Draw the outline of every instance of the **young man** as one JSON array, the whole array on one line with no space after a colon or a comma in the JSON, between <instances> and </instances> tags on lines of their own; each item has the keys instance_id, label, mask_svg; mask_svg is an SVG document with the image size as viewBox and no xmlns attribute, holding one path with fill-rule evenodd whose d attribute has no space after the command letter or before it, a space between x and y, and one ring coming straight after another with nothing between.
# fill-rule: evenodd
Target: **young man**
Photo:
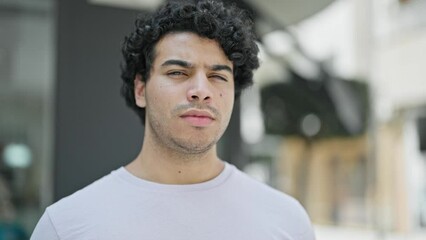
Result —
<instances>
[{"instance_id":1,"label":"young man","mask_svg":"<svg viewBox=\"0 0 426 240\"><path fill-rule=\"evenodd\" d=\"M171 1L151 16L137 19L135 31L123 43L124 62L122 75L123 81L122 92L128 105L137 112L145 126L143 146L138 156L130 164L115 171L85 188L47 208L32 235L32 240L82 240L86 239L155 240L262 240L266 239L295 240L313 240L314 235L308 216L298 202L292 198L252 179L218 157L216 151L216 144L228 125L235 99L243 89L252 83L253 71L259 64L257 56L258 50L250 23L241 10L234 7L225 7L218 1Z\"/></svg>"}]
</instances>

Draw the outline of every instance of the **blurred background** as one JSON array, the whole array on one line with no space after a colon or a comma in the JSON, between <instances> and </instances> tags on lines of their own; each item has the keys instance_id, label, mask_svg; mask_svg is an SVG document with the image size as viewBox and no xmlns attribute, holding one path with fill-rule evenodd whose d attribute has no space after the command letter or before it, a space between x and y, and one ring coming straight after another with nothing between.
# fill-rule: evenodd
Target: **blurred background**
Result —
<instances>
[{"instance_id":1,"label":"blurred background","mask_svg":"<svg viewBox=\"0 0 426 240\"><path fill-rule=\"evenodd\" d=\"M255 72L255 85L243 95L240 102L236 104L230 126L219 145L220 156L256 178L297 198L307 210L315 226L317 239L426 239L426 0L227 0L247 10L255 22L262 66ZM119 93L120 83L120 47L124 37L132 30L135 16L152 11L162 0L0 0L0 240L27 240L45 207L132 160L138 152L142 142L143 128L135 114L127 108Z\"/></svg>"}]
</instances>

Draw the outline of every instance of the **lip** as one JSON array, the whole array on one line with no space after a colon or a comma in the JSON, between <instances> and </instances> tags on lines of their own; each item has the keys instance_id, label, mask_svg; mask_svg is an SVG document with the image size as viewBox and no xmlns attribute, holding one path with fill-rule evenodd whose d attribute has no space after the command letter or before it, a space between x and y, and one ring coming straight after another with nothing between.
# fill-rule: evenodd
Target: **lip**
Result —
<instances>
[{"instance_id":1,"label":"lip","mask_svg":"<svg viewBox=\"0 0 426 240\"><path fill-rule=\"evenodd\" d=\"M181 115L181 117L194 117L209 118L213 120L214 120L213 113L212 115L209 111L201 110L189 110Z\"/></svg>"},{"instance_id":2,"label":"lip","mask_svg":"<svg viewBox=\"0 0 426 240\"><path fill-rule=\"evenodd\" d=\"M211 113L207 111L199 110L189 110L181 115L180 117L186 121L188 123L193 126L198 127L205 127L211 124L215 119Z\"/></svg>"}]
</instances>

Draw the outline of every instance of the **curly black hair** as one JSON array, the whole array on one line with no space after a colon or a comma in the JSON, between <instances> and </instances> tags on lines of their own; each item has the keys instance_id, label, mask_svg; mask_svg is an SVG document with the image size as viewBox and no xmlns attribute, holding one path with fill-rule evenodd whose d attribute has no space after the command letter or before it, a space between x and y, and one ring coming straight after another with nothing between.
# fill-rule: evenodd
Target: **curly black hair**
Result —
<instances>
[{"instance_id":1,"label":"curly black hair","mask_svg":"<svg viewBox=\"0 0 426 240\"><path fill-rule=\"evenodd\" d=\"M242 90L253 84L253 70L259 67L259 62L257 54L259 50L255 42L256 37L253 31L253 23L251 19L245 11L234 6L225 6L222 2L214 0L203 0L199 1L195 0L181 1L174 0L167 3L158 9L155 13L148 15L140 15L135 22L135 29L130 35L126 37L122 46L122 52L124 59L121 77L123 81L121 92L125 99L127 105L135 111L139 116L144 124L145 120L145 108L141 108L135 104L134 87L134 80L137 74L141 74L143 82L149 79L152 65L154 61L156 44L162 37L169 33L176 32L192 32L204 37L216 40L220 45L229 59L233 62L235 91L235 99L239 97Z\"/></svg>"}]
</instances>

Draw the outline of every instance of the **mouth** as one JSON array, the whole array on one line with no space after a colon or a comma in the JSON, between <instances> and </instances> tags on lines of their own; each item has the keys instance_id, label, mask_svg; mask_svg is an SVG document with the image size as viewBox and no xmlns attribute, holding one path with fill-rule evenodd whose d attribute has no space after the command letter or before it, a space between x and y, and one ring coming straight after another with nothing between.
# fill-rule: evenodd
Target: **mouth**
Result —
<instances>
[{"instance_id":1,"label":"mouth","mask_svg":"<svg viewBox=\"0 0 426 240\"><path fill-rule=\"evenodd\" d=\"M199 127L206 127L210 125L215 119L211 113L207 111L199 110L190 110L181 115L180 117L192 126Z\"/></svg>"}]
</instances>

